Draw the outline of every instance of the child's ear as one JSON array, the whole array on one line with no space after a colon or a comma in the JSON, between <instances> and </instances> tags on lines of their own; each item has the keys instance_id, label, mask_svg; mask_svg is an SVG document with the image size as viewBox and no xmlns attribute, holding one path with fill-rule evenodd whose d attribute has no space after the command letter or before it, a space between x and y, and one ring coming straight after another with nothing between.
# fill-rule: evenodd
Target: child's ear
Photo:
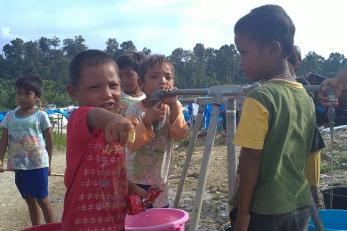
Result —
<instances>
[{"instance_id":1,"label":"child's ear","mask_svg":"<svg viewBox=\"0 0 347 231\"><path fill-rule=\"evenodd\" d=\"M277 41L272 41L270 47L270 51L272 56L276 57L280 57L282 53L282 48L281 44Z\"/></svg>"},{"instance_id":2,"label":"child's ear","mask_svg":"<svg viewBox=\"0 0 347 231\"><path fill-rule=\"evenodd\" d=\"M75 87L71 86L73 85L68 85L67 87L67 91L70 97L74 100L76 100L77 97Z\"/></svg>"},{"instance_id":3,"label":"child's ear","mask_svg":"<svg viewBox=\"0 0 347 231\"><path fill-rule=\"evenodd\" d=\"M38 96L36 96L36 105L40 105L41 103L41 98Z\"/></svg>"}]
</instances>

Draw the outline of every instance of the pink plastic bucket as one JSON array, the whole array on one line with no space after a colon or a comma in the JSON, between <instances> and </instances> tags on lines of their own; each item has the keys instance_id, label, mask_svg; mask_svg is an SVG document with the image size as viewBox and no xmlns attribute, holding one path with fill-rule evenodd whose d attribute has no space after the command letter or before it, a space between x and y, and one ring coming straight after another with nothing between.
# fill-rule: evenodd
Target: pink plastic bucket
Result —
<instances>
[{"instance_id":1,"label":"pink plastic bucket","mask_svg":"<svg viewBox=\"0 0 347 231\"><path fill-rule=\"evenodd\" d=\"M61 227L61 223L49 223L51 224L47 224L39 225L35 226L24 229L21 231L61 231L62 229Z\"/></svg>"},{"instance_id":2,"label":"pink plastic bucket","mask_svg":"<svg viewBox=\"0 0 347 231\"><path fill-rule=\"evenodd\" d=\"M185 231L185 224L189 219L189 214L182 210L170 208L155 208L153 209L149 209L139 214L135 215L128 215L126 218L125 227L126 231Z\"/></svg>"},{"instance_id":3,"label":"pink plastic bucket","mask_svg":"<svg viewBox=\"0 0 347 231\"><path fill-rule=\"evenodd\" d=\"M185 231L185 224L189 219L189 214L182 210L170 208L155 208L153 209L149 209L139 214L135 215L127 215L125 223L125 227L126 231ZM61 231L61 223L52 223L50 224L45 224L31 227L21 230L24 231Z\"/></svg>"}]
</instances>

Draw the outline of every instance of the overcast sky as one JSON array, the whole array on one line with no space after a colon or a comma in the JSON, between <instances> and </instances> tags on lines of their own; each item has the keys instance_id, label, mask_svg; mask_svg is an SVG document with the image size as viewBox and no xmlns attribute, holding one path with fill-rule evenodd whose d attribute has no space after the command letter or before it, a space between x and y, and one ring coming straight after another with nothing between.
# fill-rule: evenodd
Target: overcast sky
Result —
<instances>
[{"instance_id":1,"label":"overcast sky","mask_svg":"<svg viewBox=\"0 0 347 231\"><path fill-rule=\"evenodd\" d=\"M0 48L16 37L22 38L24 41L37 40L41 37L51 38L55 36L61 39L72 38L76 35L81 35L85 38L87 46L91 48L104 49L107 38L116 38L118 42L132 40L139 51L144 47L150 48L155 53L162 53L168 55L176 48L180 47L191 51L196 43L202 43L207 47L212 47L217 49L223 45L233 43L233 28L236 21L252 9L264 4L277 4L283 7L292 19L296 27L295 43L300 46L304 56L309 51L313 51L327 58L331 52L338 52L347 55L347 43L346 16L347 1L341 0L318 1L310 0L282 0L274 1L252 0L94 0L10 0L0 0Z\"/></svg>"}]
</instances>

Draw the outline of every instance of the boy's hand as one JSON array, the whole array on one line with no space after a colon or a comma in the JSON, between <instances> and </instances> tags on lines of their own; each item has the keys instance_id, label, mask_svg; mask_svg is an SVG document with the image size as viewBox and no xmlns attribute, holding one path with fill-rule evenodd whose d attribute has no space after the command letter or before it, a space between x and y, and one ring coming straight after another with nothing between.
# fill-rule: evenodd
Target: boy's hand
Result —
<instances>
[{"instance_id":1,"label":"boy's hand","mask_svg":"<svg viewBox=\"0 0 347 231\"><path fill-rule=\"evenodd\" d=\"M245 212L238 212L234 227L233 228L234 231L247 231L248 229L249 224L250 220L250 214Z\"/></svg>"},{"instance_id":2,"label":"boy's hand","mask_svg":"<svg viewBox=\"0 0 347 231\"><path fill-rule=\"evenodd\" d=\"M177 101L178 97L176 96L167 96L163 97L161 101L166 104L170 106L171 108L172 106L177 104ZM166 87L162 90L167 91L171 91L175 88L170 87Z\"/></svg>"},{"instance_id":3,"label":"boy's hand","mask_svg":"<svg viewBox=\"0 0 347 231\"><path fill-rule=\"evenodd\" d=\"M318 93L318 97L320 98L321 102L324 106L330 106L330 101L329 103L328 98L326 92L329 87L331 87L333 90L335 94L336 100L335 107L338 103L338 99L340 95L343 88L343 85L335 78L331 79L325 79L321 84L320 89Z\"/></svg>"},{"instance_id":4,"label":"boy's hand","mask_svg":"<svg viewBox=\"0 0 347 231\"><path fill-rule=\"evenodd\" d=\"M160 120L164 118L166 112L165 109L165 104L159 101L151 107L147 109L147 110L142 120L145 126L148 128L155 122Z\"/></svg>"},{"instance_id":5,"label":"boy's hand","mask_svg":"<svg viewBox=\"0 0 347 231\"><path fill-rule=\"evenodd\" d=\"M129 131L133 129L133 125L130 120L126 118L119 115L115 115L114 119L113 119L106 125L105 132L105 136L106 142L111 144L114 143L120 143L121 145L125 145L127 141Z\"/></svg>"},{"instance_id":6,"label":"boy's hand","mask_svg":"<svg viewBox=\"0 0 347 231\"><path fill-rule=\"evenodd\" d=\"M143 189L134 183L130 181L128 181L128 194L131 195L137 194L138 195L142 198L145 198L147 194L147 191Z\"/></svg>"}]
</instances>

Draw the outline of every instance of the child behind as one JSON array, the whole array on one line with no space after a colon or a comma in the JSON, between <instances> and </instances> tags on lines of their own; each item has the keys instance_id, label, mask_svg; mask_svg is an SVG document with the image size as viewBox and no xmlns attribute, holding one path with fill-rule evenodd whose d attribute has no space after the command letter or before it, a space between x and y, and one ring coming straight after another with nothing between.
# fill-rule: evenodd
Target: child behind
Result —
<instances>
[{"instance_id":1,"label":"child behind","mask_svg":"<svg viewBox=\"0 0 347 231\"><path fill-rule=\"evenodd\" d=\"M314 132L314 136L312 145L310 153L306 162L305 169L305 174L310 186L312 196L315 203L318 208L324 209L325 205L324 204L324 200L322 194L319 189L320 173L320 150L325 148L324 140L319 131L318 124L316 124ZM310 83L303 78L297 78L295 73L299 66L301 62L301 52L299 46L294 46L293 50L288 58L288 63L291 74L295 77L297 81L305 85Z\"/></svg>"},{"instance_id":2,"label":"child behind","mask_svg":"<svg viewBox=\"0 0 347 231\"><path fill-rule=\"evenodd\" d=\"M119 68L121 85L122 92L121 95L121 99L120 114L125 115L127 108L133 104L144 99L146 96L141 90L138 84L139 76L139 70L140 66L144 59L144 55L140 53L136 52L125 54L121 56L117 59L117 64Z\"/></svg>"},{"instance_id":3,"label":"child behind","mask_svg":"<svg viewBox=\"0 0 347 231\"><path fill-rule=\"evenodd\" d=\"M66 159L67 165L64 182L67 189L65 196L62 224L63 230L111 230L118 231L124 229L126 210L126 201L128 194L128 184L130 192L136 190L131 183L127 181L125 165L124 146L128 136L128 132L134 127L128 119L110 111L119 107L121 92L120 88L118 67L111 57L101 51L95 50L87 50L76 55L70 64L69 70L70 74L70 84L68 88L69 95L78 102L80 107L72 113L69 119L67 130L67 144ZM145 192L137 191L144 196Z\"/></svg>"},{"instance_id":4,"label":"child behind","mask_svg":"<svg viewBox=\"0 0 347 231\"><path fill-rule=\"evenodd\" d=\"M295 28L290 18L281 7L274 5L266 5L254 9L238 21L235 26L235 44L240 54L240 66L250 80L255 81L263 80L264 84L251 92L245 100L241 117L234 140L235 145L241 146L239 169L240 176L239 189L233 198L232 205L239 208L233 230L254 230L281 231L306 230L309 218L309 206L312 202L308 183L305 177L304 169L306 160L311 148L315 123L315 116L313 102L301 84L295 81L288 68L287 59L293 47Z\"/></svg>"},{"instance_id":5,"label":"child behind","mask_svg":"<svg viewBox=\"0 0 347 231\"><path fill-rule=\"evenodd\" d=\"M9 156L8 158L7 169L15 171L15 182L20 193L27 204L32 225L37 225L41 223L40 209L42 210L46 223L50 223L54 221L53 209L48 198L48 177L50 174L53 146L52 131L50 122L48 116L45 112L38 110L35 106L39 101L41 96L42 84L40 77L31 75L18 78L15 83L16 101L18 107L14 110L7 113L2 123L2 135L0 145L0 170L3 171L2 164L7 146Z\"/></svg>"},{"instance_id":6,"label":"child behind","mask_svg":"<svg viewBox=\"0 0 347 231\"><path fill-rule=\"evenodd\" d=\"M169 207L168 196L168 182L167 180L171 156L172 144L172 140L177 140L183 138L187 135L189 129L184 119L183 114L182 106L176 97L165 97L159 102L154 103L149 100L152 93L157 89L170 90L174 88L174 69L172 64L165 56L159 55L153 55L146 58L141 66L140 75L140 85L144 91L147 98L129 107L126 116L132 121L135 126L136 136L134 144L128 145L127 160L127 170L129 179L147 191L151 187L159 188L163 191L155 201L152 207Z\"/></svg>"}]
</instances>

